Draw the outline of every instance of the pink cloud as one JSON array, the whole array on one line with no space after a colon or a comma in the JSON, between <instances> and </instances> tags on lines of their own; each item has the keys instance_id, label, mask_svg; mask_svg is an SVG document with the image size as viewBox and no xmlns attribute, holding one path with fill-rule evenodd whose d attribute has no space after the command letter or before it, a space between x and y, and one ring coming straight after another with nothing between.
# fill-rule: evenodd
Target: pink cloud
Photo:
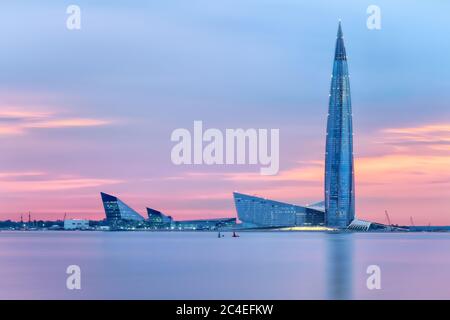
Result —
<instances>
[{"instance_id":1,"label":"pink cloud","mask_svg":"<svg viewBox=\"0 0 450 320\"><path fill-rule=\"evenodd\" d=\"M123 181L116 179L105 179L76 177L66 177L62 176L52 177L44 173L36 172L0 172L0 191L10 194L14 193L35 192L42 192L89 188L121 183Z\"/></svg>"},{"instance_id":2,"label":"pink cloud","mask_svg":"<svg viewBox=\"0 0 450 320\"><path fill-rule=\"evenodd\" d=\"M25 111L21 109L13 108L10 107L0 112L0 120L1 124L0 131L0 136L16 135L25 134L30 130L35 129L55 129L79 127L84 127L105 126L113 123L112 120L88 118L72 117L64 115L60 113L56 113L49 111L38 111L34 110L29 111Z\"/></svg>"}]
</instances>

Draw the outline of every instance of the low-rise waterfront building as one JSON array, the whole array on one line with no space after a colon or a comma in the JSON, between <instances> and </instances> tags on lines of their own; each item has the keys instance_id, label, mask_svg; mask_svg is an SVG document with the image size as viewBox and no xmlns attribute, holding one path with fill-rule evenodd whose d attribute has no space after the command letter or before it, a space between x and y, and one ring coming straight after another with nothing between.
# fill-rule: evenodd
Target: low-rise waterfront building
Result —
<instances>
[{"instance_id":1,"label":"low-rise waterfront building","mask_svg":"<svg viewBox=\"0 0 450 320\"><path fill-rule=\"evenodd\" d=\"M236 209L239 220L248 227L281 227L304 226L319 226L324 225L324 216L323 203L314 204L310 206L301 206L248 195L234 192L233 194Z\"/></svg>"},{"instance_id":2,"label":"low-rise waterfront building","mask_svg":"<svg viewBox=\"0 0 450 320\"><path fill-rule=\"evenodd\" d=\"M66 219L68 220L64 220L64 230L82 230L89 229L89 220L73 219Z\"/></svg>"}]
</instances>

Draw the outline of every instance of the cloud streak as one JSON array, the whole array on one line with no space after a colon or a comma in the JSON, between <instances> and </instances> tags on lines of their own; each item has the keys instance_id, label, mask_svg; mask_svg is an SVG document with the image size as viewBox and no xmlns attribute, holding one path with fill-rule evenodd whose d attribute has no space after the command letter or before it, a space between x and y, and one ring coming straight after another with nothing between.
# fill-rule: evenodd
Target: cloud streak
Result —
<instances>
[{"instance_id":1,"label":"cloud streak","mask_svg":"<svg viewBox=\"0 0 450 320\"><path fill-rule=\"evenodd\" d=\"M446 146L450 145L450 124L442 123L436 124L427 124L414 127L396 128L390 128L382 130L384 143L400 147L411 145L430 147L432 149L447 150Z\"/></svg>"},{"instance_id":2,"label":"cloud streak","mask_svg":"<svg viewBox=\"0 0 450 320\"><path fill-rule=\"evenodd\" d=\"M11 194L12 193L39 192L59 191L64 190L89 188L121 183L124 181L117 179L113 179L91 178L71 176L70 177L61 175L55 176L41 172L0 172L0 191Z\"/></svg>"},{"instance_id":3,"label":"cloud streak","mask_svg":"<svg viewBox=\"0 0 450 320\"><path fill-rule=\"evenodd\" d=\"M112 124L113 120L91 118L73 117L66 116L60 113L44 111L27 111L15 109L5 110L0 112L0 136L21 135L25 134L34 129L61 129L70 128L91 127L104 126Z\"/></svg>"}]
</instances>

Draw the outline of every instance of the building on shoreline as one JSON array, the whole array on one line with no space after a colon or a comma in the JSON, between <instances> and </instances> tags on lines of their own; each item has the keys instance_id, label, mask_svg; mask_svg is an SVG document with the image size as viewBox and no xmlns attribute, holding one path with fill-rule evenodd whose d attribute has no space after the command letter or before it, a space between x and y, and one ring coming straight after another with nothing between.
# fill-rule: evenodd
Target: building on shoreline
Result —
<instances>
[{"instance_id":1,"label":"building on shoreline","mask_svg":"<svg viewBox=\"0 0 450 320\"><path fill-rule=\"evenodd\" d=\"M359 231L379 230L387 226L355 219L355 197L352 114L349 77L346 52L341 24L339 21L335 49L329 99L326 135L324 201L310 206L301 206L239 193L233 193L235 206L238 218L243 223L238 226L244 228L266 228L323 227L331 229L348 229ZM235 218L205 220L175 221L169 216L155 209L147 208L148 219L144 223L148 228L159 229L198 230L215 230L224 227L237 227ZM102 198L108 221L116 222L120 221L128 223L144 222L144 218L124 203L115 197L102 193Z\"/></svg>"},{"instance_id":2,"label":"building on shoreline","mask_svg":"<svg viewBox=\"0 0 450 320\"><path fill-rule=\"evenodd\" d=\"M64 230L86 230L90 228L89 220L81 219L67 219L65 220L64 221Z\"/></svg>"},{"instance_id":3,"label":"building on shoreline","mask_svg":"<svg viewBox=\"0 0 450 320\"><path fill-rule=\"evenodd\" d=\"M148 223L156 228L161 229L170 229L172 225L173 221L173 220L172 216L168 216L161 212L157 210L150 208L147 207Z\"/></svg>"},{"instance_id":4,"label":"building on shoreline","mask_svg":"<svg viewBox=\"0 0 450 320\"><path fill-rule=\"evenodd\" d=\"M112 222L117 221L144 221L145 219L138 213L118 198L116 197L102 192L101 196L107 220Z\"/></svg>"},{"instance_id":5,"label":"building on shoreline","mask_svg":"<svg viewBox=\"0 0 450 320\"><path fill-rule=\"evenodd\" d=\"M225 228L231 228L236 226L236 218L222 218L208 219L184 220L176 221L170 216L165 214L160 211L147 207L147 211L148 219L146 219L133 209L115 196L101 192L101 198L103 203L106 219L112 230L146 229L157 230L219 230Z\"/></svg>"},{"instance_id":6,"label":"building on shoreline","mask_svg":"<svg viewBox=\"0 0 450 320\"><path fill-rule=\"evenodd\" d=\"M352 112L351 102L350 85L346 53L341 25L339 21L335 51L329 101L326 142L325 163L325 220L327 226L341 228L346 228L355 218L355 207L353 145Z\"/></svg>"},{"instance_id":7,"label":"building on shoreline","mask_svg":"<svg viewBox=\"0 0 450 320\"><path fill-rule=\"evenodd\" d=\"M324 208L320 208L320 204L316 204L311 206L300 206L248 195L234 192L233 195L236 209L239 220L246 226L251 227L282 227L305 226L324 226Z\"/></svg>"},{"instance_id":8,"label":"building on shoreline","mask_svg":"<svg viewBox=\"0 0 450 320\"><path fill-rule=\"evenodd\" d=\"M350 86L346 53L341 23L339 22L336 40L328 108L326 144L325 161L325 178L324 191L325 201L311 206L300 206L238 193L234 193L234 202L239 219L245 224L256 227L305 227L312 226L318 227L323 226L334 229L345 229L350 226L350 230L365 231L382 229L383 225L377 224L355 219L354 167L353 160L353 137Z\"/></svg>"},{"instance_id":9,"label":"building on shoreline","mask_svg":"<svg viewBox=\"0 0 450 320\"><path fill-rule=\"evenodd\" d=\"M186 220L174 221L173 224L173 229L178 230L219 230L236 227L236 218L215 218L213 219Z\"/></svg>"}]
</instances>

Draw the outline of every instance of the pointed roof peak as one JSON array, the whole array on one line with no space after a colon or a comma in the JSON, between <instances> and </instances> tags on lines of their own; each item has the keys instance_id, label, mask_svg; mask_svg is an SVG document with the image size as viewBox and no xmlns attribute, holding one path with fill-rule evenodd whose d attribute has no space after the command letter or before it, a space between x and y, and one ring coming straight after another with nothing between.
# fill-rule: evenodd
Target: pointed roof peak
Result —
<instances>
[{"instance_id":1,"label":"pointed roof peak","mask_svg":"<svg viewBox=\"0 0 450 320\"><path fill-rule=\"evenodd\" d=\"M338 27L337 38L343 38L343 34L341 24L341 20L339 19Z\"/></svg>"},{"instance_id":2,"label":"pointed roof peak","mask_svg":"<svg viewBox=\"0 0 450 320\"><path fill-rule=\"evenodd\" d=\"M341 21L339 21L338 28L336 43L335 56L335 60L346 60L346 55L344 43L343 34L341 25Z\"/></svg>"}]
</instances>

